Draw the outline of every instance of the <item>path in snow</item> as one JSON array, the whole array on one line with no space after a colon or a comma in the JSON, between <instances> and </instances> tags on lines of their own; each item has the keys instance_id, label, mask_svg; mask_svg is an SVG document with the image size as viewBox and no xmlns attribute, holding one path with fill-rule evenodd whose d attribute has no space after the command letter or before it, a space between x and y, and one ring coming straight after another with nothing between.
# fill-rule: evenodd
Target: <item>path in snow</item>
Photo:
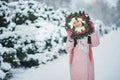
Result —
<instances>
[{"instance_id":1,"label":"path in snow","mask_svg":"<svg viewBox=\"0 0 120 80\"><path fill-rule=\"evenodd\" d=\"M107 35L103 36L100 40L100 42L101 42L99 46L95 48L93 48L94 59L95 65L95 80L120 80L120 61L119 63L120 59L120 40L119 33L120 35L120 30L116 31L113 31ZM37 68L31 68L26 70L22 69L17 69L13 70L14 76L11 80L70 80L69 71L69 54L66 55L62 56L58 59L45 65L46 66L42 65L41 65Z\"/></svg>"},{"instance_id":2,"label":"path in snow","mask_svg":"<svg viewBox=\"0 0 120 80\"><path fill-rule=\"evenodd\" d=\"M119 70L120 66L120 35L119 37L120 33L120 30L116 31L114 31L113 33L113 31L107 35L103 36L101 39L101 43L99 47L95 48L94 47L94 51L93 55L94 53L95 67L95 71L96 79L94 80L120 80L120 68Z\"/></svg>"}]
</instances>

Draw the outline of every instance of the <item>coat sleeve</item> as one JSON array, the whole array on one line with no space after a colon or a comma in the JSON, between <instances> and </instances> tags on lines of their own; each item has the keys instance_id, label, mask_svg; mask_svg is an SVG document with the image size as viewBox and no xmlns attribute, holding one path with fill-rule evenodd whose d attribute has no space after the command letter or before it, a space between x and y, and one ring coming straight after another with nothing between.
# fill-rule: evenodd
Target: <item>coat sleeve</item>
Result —
<instances>
[{"instance_id":1,"label":"coat sleeve","mask_svg":"<svg viewBox=\"0 0 120 80\"><path fill-rule=\"evenodd\" d=\"M96 47L100 44L98 32L96 30L95 32L91 34L91 47Z\"/></svg>"},{"instance_id":2,"label":"coat sleeve","mask_svg":"<svg viewBox=\"0 0 120 80\"><path fill-rule=\"evenodd\" d=\"M71 53L71 52L74 47L74 41L70 42L69 39L71 38L67 37L66 45L65 48L67 52L67 53Z\"/></svg>"}]
</instances>

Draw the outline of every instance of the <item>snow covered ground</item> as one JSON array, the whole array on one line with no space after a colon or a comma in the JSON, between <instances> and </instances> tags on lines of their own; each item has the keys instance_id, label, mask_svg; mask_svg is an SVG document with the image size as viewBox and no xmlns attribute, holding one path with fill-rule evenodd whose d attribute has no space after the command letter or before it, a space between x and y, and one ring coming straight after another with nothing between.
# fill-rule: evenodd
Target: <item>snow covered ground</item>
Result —
<instances>
[{"instance_id":1,"label":"snow covered ground","mask_svg":"<svg viewBox=\"0 0 120 80\"><path fill-rule=\"evenodd\" d=\"M116 31L114 31L113 33L113 31L107 35L103 36L101 39L101 43L99 47L95 48L94 49L94 54L95 66L95 70L96 80L120 80L120 68L119 70L120 66L120 38L119 33L120 35L120 30Z\"/></svg>"},{"instance_id":2,"label":"snow covered ground","mask_svg":"<svg viewBox=\"0 0 120 80\"><path fill-rule=\"evenodd\" d=\"M101 43L98 47L94 48L93 49L94 58L95 64L95 80L120 80L120 61L119 63L120 59L120 40L119 33L120 35L120 30L116 30L118 31L113 31L111 32L107 35L103 36L100 40ZM49 62L49 63L45 65L41 65L37 68L33 68L25 69L22 68L18 69L14 69L10 71L12 71L14 76L12 76L14 77L10 79L12 80L70 80L69 71L69 66L68 62L69 58L69 54L66 55L58 57L60 58L53 61L54 62Z\"/></svg>"}]
</instances>

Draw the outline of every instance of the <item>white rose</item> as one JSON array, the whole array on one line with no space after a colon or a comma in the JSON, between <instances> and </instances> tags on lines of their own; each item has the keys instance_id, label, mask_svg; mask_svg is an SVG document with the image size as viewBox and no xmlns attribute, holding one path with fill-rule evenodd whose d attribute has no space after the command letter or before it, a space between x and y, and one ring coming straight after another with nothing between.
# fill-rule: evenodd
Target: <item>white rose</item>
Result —
<instances>
[{"instance_id":1,"label":"white rose","mask_svg":"<svg viewBox=\"0 0 120 80\"><path fill-rule=\"evenodd\" d=\"M81 27L77 27L75 30L75 31L80 32L81 32L85 31L85 27L83 26Z\"/></svg>"},{"instance_id":2,"label":"white rose","mask_svg":"<svg viewBox=\"0 0 120 80\"><path fill-rule=\"evenodd\" d=\"M71 23L67 23L69 24L71 29L73 28L73 23L77 20L74 18L72 18L70 22Z\"/></svg>"},{"instance_id":3,"label":"white rose","mask_svg":"<svg viewBox=\"0 0 120 80\"><path fill-rule=\"evenodd\" d=\"M78 21L81 21L82 23L86 23L85 22L82 18L78 18Z\"/></svg>"}]
</instances>

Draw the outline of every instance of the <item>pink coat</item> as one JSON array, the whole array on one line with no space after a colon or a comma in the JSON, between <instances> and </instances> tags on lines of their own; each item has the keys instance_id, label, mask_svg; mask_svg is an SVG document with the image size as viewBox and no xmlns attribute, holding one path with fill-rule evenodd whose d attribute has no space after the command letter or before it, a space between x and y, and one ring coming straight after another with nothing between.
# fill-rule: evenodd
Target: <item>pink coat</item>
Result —
<instances>
[{"instance_id":1,"label":"pink coat","mask_svg":"<svg viewBox=\"0 0 120 80\"><path fill-rule=\"evenodd\" d=\"M75 48L74 46L74 42L70 42L69 39L71 37L67 37L66 45L66 49L67 53L71 54L70 55L70 61L69 59L70 68L70 74L71 80L94 80L94 63L92 51L92 47L95 47L99 45L99 38L97 32L95 32L89 36L91 36L91 42L92 42L89 46L88 52L87 53L82 50L79 48L78 47L78 43ZM68 35L70 35L69 33Z\"/></svg>"}]
</instances>

